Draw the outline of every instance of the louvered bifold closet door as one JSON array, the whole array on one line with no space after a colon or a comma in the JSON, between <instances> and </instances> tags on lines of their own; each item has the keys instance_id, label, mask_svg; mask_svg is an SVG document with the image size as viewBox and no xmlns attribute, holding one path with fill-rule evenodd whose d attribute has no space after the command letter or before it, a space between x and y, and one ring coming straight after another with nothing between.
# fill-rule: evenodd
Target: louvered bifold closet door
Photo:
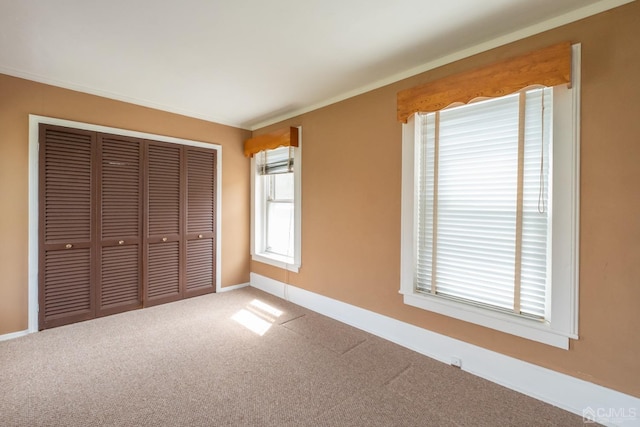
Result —
<instances>
[{"instance_id":1,"label":"louvered bifold closet door","mask_svg":"<svg viewBox=\"0 0 640 427\"><path fill-rule=\"evenodd\" d=\"M40 124L39 148L39 330L90 319L95 315L94 292L91 285L93 257L91 244L93 207L92 196L92 168L94 160L95 134L91 132Z\"/></svg>"},{"instance_id":2,"label":"louvered bifold closet door","mask_svg":"<svg viewBox=\"0 0 640 427\"><path fill-rule=\"evenodd\" d=\"M185 147L186 163L186 231L185 237L186 243L186 277L185 296L194 296L215 291L216 283L216 246L215 235L216 225L215 221L216 215L216 174L217 166L216 151L191 147Z\"/></svg>"},{"instance_id":3,"label":"louvered bifold closet door","mask_svg":"<svg viewBox=\"0 0 640 427\"><path fill-rule=\"evenodd\" d=\"M182 244L180 240L182 223L181 216L181 157L182 149L180 145L147 141L147 216L145 305L149 306L177 300L182 298L183 280L181 261Z\"/></svg>"},{"instance_id":4,"label":"louvered bifold closet door","mask_svg":"<svg viewBox=\"0 0 640 427\"><path fill-rule=\"evenodd\" d=\"M100 210L98 214L99 240L98 275L97 282L98 316L108 315L140 307L142 302L142 270L141 266L142 254L142 211L143 207L142 176L142 141L133 138L104 134L99 134L98 139L100 166L98 195Z\"/></svg>"}]
</instances>

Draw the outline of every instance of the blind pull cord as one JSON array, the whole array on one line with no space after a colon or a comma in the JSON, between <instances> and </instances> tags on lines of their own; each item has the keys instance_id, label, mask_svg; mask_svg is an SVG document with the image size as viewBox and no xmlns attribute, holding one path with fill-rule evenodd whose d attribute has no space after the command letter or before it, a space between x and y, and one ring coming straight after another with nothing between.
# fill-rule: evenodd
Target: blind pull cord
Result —
<instances>
[{"instance_id":1,"label":"blind pull cord","mask_svg":"<svg viewBox=\"0 0 640 427\"><path fill-rule=\"evenodd\" d=\"M545 98L545 88L542 91L542 107L541 111L542 116L541 125L541 150L540 163L539 186L538 204L537 208L539 213L542 214L546 212L546 206L544 198L544 191L545 187L544 180L544 144L545 128L544 123L545 106L544 102Z\"/></svg>"}]
</instances>

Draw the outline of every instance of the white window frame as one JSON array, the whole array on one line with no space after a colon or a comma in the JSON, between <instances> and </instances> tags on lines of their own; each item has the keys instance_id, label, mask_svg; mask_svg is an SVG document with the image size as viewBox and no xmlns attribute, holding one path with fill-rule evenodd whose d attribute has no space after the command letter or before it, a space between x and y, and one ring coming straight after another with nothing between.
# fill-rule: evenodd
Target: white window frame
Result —
<instances>
[{"instance_id":1,"label":"white window frame","mask_svg":"<svg viewBox=\"0 0 640 427\"><path fill-rule=\"evenodd\" d=\"M553 169L553 183L550 193L554 210L551 225L552 233L551 290L550 315L548 320L542 321L428 294L416 290L414 282L416 232L414 218L415 177L416 166L415 145L419 137L415 119L411 117L403 126L402 167L401 281L400 291L405 304L560 348L569 349L569 339L578 339L578 302L579 230L580 96L580 44L572 45L572 84L570 90L554 92L554 111L570 111L570 117L557 117L554 113L553 144L552 160L554 165L562 165Z\"/></svg>"},{"instance_id":2,"label":"white window frame","mask_svg":"<svg viewBox=\"0 0 640 427\"><path fill-rule=\"evenodd\" d=\"M266 251L266 217L267 213L265 187L260 181L261 176L256 173L255 155L251 159L251 254L252 260L298 273L301 265L301 176L302 164L301 160L302 140L302 129L298 126L298 147L294 148L294 244L293 257L289 257L272 253Z\"/></svg>"}]
</instances>

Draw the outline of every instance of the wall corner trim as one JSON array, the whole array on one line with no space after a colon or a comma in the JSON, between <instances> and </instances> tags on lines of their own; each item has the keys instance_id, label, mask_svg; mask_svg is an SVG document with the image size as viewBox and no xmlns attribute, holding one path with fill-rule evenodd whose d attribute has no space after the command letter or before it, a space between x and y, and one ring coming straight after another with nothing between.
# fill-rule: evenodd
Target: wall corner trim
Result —
<instances>
[{"instance_id":1,"label":"wall corner trim","mask_svg":"<svg viewBox=\"0 0 640 427\"><path fill-rule=\"evenodd\" d=\"M250 285L253 287L390 341L442 362L449 364L453 354L463 361L462 369L472 374L584 417L591 414L595 408L633 408L635 414L640 412L640 398L629 395L561 373L526 362L443 335L367 310L333 299L254 273L250 273ZM610 426L621 425L640 425L640 418L633 420L624 420L617 423L607 419L595 419L599 423Z\"/></svg>"}]
</instances>

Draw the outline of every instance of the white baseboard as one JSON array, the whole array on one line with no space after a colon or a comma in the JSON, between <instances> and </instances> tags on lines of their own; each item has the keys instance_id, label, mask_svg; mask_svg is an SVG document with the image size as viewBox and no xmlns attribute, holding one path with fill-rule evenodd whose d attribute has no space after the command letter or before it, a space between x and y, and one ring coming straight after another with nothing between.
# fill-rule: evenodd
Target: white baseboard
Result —
<instances>
[{"instance_id":1,"label":"white baseboard","mask_svg":"<svg viewBox=\"0 0 640 427\"><path fill-rule=\"evenodd\" d=\"M218 293L226 292L243 288L249 286L250 284L248 281L247 283L243 283L241 284L228 286L222 287L217 288L216 291Z\"/></svg>"},{"instance_id":2,"label":"white baseboard","mask_svg":"<svg viewBox=\"0 0 640 427\"><path fill-rule=\"evenodd\" d=\"M452 357L458 358L463 362L461 368L468 372L524 394L574 413L585 418L585 423L596 421L602 424L612 426L640 426L640 399L614 390L492 351L443 335L367 310L253 273L249 276L251 286L390 341L450 365Z\"/></svg>"},{"instance_id":3,"label":"white baseboard","mask_svg":"<svg viewBox=\"0 0 640 427\"><path fill-rule=\"evenodd\" d=\"M10 340L16 338L27 335L31 333L38 332L37 329L32 331L28 329L26 330L0 335L0 341ZM221 287L216 289L216 293L221 293L230 291L250 286L249 282L236 285Z\"/></svg>"},{"instance_id":4,"label":"white baseboard","mask_svg":"<svg viewBox=\"0 0 640 427\"><path fill-rule=\"evenodd\" d=\"M25 336L31 333L28 329L26 330L20 331L6 334L0 335L0 341L4 341Z\"/></svg>"}]
</instances>

